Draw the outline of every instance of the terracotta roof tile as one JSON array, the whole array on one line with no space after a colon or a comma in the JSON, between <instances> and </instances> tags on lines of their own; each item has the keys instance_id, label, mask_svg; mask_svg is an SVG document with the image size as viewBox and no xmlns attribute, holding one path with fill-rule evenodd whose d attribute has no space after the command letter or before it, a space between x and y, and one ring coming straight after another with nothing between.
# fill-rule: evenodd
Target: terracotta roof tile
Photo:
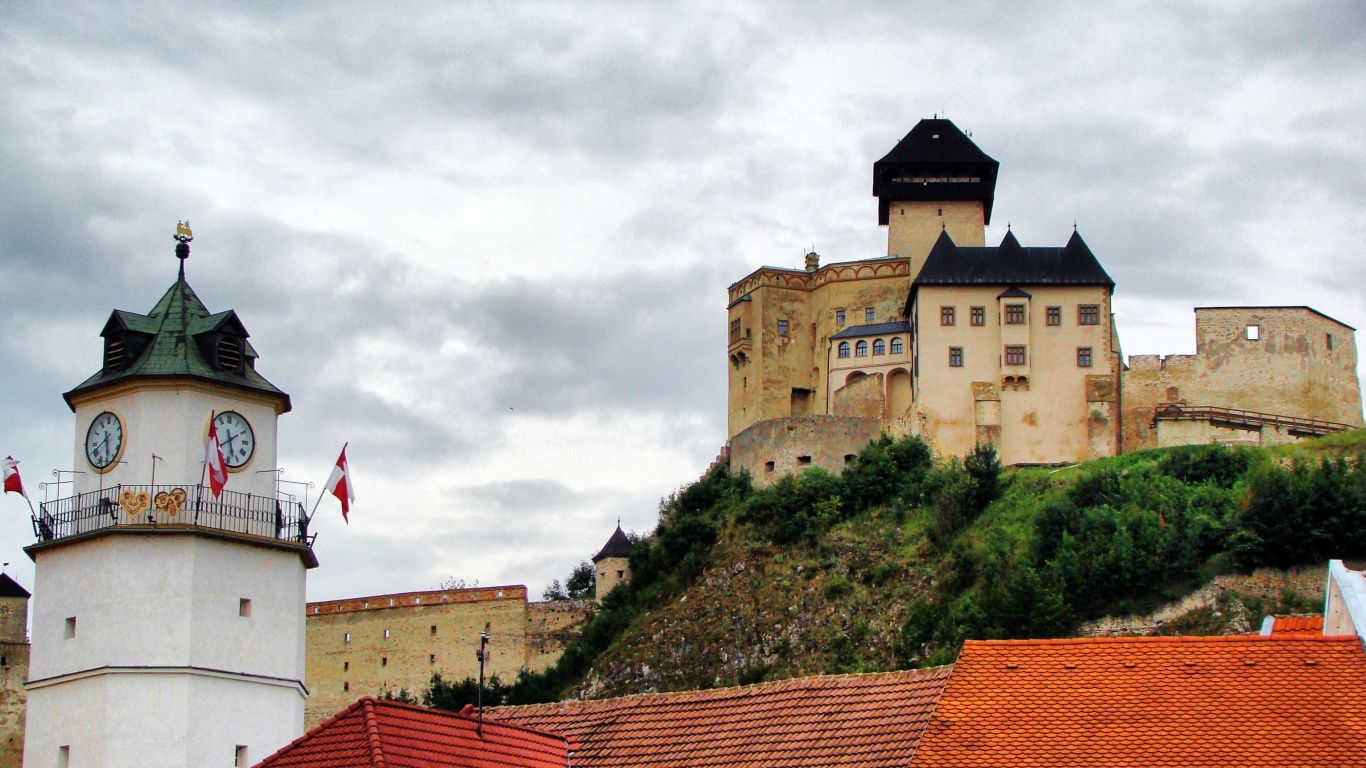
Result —
<instances>
[{"instance_id":1,"label":"terracotta roof tile","mask_svg":"<svg viewBox=\"0 0 1366 768\"><path fill-rule=\"evenodd\" d=\"M611 699L489 709L489 717L562 733L578 743L573 765L584 768L668 766L755 768L762 766L906 766L952 669L952 667L874 674L811 677L753 685L700 691L637 695Z\"/></svg>"},{"instance_id":2,"label":"terracotta roof tile","mask_svg":"<svg viewBox=\"0 0 1366 768\"><path fill-rule=\"evenodd\" d=\"M485 717L482 736L477 732L477 721L473 717L365 697L258 764L258 768L427 768L440 765L467 768L565 768L572 745L562 736L514 724L495 722Z\"/></svg>"},{"instance_id":3,"label":"terracotta roof tile","mask_svg":"<svg viewBox=\"0 0 1366 768\"><path fill-rule=\"evenodd\" d=\"M1233 768L1243 766L1366 766L1366 656L1357 637L1218 637L1102 638L1042 641L968 641L914 757L914 768L1026 765L1044 765L1054 768L1153 765Z\"/></svg>"}]
</instances>

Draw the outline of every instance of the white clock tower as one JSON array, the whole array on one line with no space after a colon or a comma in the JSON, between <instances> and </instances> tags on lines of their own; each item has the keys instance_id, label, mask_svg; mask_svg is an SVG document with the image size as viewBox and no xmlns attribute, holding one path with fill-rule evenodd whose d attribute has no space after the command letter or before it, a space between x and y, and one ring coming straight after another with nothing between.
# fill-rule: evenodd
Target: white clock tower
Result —
<instances>
[{"instance_id":1,"label":"white clock tower","mask_svg":"<svg viewBox=\"0 0 1366 768\"><path fill-rule=\"evenodd\" d=\"M178 279L146 315L116 310L104 326L101 370L64 396L75 415L75 478L72 496L41 504L34 520L37 542L25 549L35 564L24 766L32 767L168 768L252 765L303 734L305 573L317 564L303 506L277 494L276 427L278 416L291 410L289 397L255 372L256 353L234 311L209 313L184 278L190 231L182 225L176 251L181 263ZM216 497L204 479L205 447L211 420L229 469L227 487Z\"/></svg>"}]
</instances>

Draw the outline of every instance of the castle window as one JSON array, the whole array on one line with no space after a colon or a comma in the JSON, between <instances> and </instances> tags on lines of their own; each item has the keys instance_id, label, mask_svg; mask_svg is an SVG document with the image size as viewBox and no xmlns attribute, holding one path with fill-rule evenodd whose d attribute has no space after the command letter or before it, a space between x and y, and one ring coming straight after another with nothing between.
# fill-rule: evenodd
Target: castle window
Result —
<instances>
[{"instance_id":1,"label":"castle window","mask_svg":"<svg viewBox=\"0 0 1366 768\"><path fill-rule=\"evenodd\" d=\"M1026 347L1023 345L1009 345L1005 347L1005 365L1021 366L1026 364Z\"/></svg>"},{"instance_id":2,"label":"castle window","mask_svg":"<svg viewBox=\"0 0 1366 768\"><path fill-rule=\"evenodd\" d=\"M838 346L838 358L850 358L850 344L847 342L840 342Z\"/></svg>"},{"instance_id":3,"label":"castle window","mask_svg":"<svg viewBox=\"0 0 1366 768\"><path fill-rule=\"evenodd\" d=\"M941 326L951 326L955 325L955 307L951 306L941 306Z\"/></svg>"},{"instance_id":4,"label":"castle window","mask_svg":"<svg viewBox=\"0 0 1366 768\"><path fill-rule=\"evenodd\" d=\"M873 341L872 354L876 356L886 354L886 344L884 339L877 339Z\"/></svg>"},{"instance_id":5,"label":"castle window","mask_svg":"<svg viewBox=\"0 0 1366 768\"><path fill-rule=\"evenodd\" d=\"M865 310L865 323L871 323L875 322L875 307L866 307Z\"/></svg>"},{"instance_id":6,"label":"castle window","mask_svg":"<svg viewBox=\"0 0 1366 768\"><path fill-rule=\"evenodd\" d=\"M866 341L860 339L855 346L855 356L860 357L868 356L868 345Z\"/></svg>"},{"instance_id":7,"label":"castle window","mask_svg":"<svg viewBox=\"0 0 1366 768\"><path fill-rule=\"evenodd\" d=\"M1246 327L1246 340L1257 341L1260 337L1260 325L1251 324Z\"/></svg>"},{"instance_id":8,"label":"castle window","mask_svg":"<svg viewBox=\"0 0 1366 768\"><path fill-rule=\"evenodd\" d=\"M733 343L739 341L741 337L741 320L738 318L731 321L730 328L730 342Z\"/></svg>"},{"instance_id":9,"label":"castle window","mask_svg":"<svg viewBox=\"0 0 1366 768\"><path fill-rule=\"evenodd\" d=\"M1078 310L1078 321L1079 325L1099 325L1099 305L1079 305Z\"/></svg>"},{"instance_id":10,"label":"castle window","mask_svg":"<svg viewBox=\"0 0 1366 768\"><path fill-rule=\"evenodd\" d=\"M222 369L235 371L240 369L242 361L242 348L238 339L230 337L225 337L219 341L217 352L218 366Z\"/></svg>"},{"instance_id":11,"label":"castle window","mask_svg":"<svg viewBox=\"0 0 1366 768\"><path fill-rule=\"evenodd\" d=\"M777 320L777 332L779 336L788 336L789 323L788 320Z\"/></svg>"},{"instance_id":12,"label":"castle window","mask_svg":"<svg viewBox=\"0 0 1366 768\"><path fill-rule=\"evenodd\" d=\"M1025 304L1007 304L1005 307L1005 324L1021 324L1025 323Z\"/></svg>"},{"instance_id":13,"label":"castle window","mask_svg":"<svg viewBox=\"0 0 1366 768\"><path fill-rule=\"evenodd\" d=\"M963 367L963 347L949 347L949 367Z\"/></svg>"},{"instance_id":14,"label":"castle window","mask_svg":"<svg viewBox=\"0 0 1366 768\"><path fill-rule=\"evenodd\" d=\"M1046 308L1046 325L1051 326L1061 326L1061 306L1050 306Z\"/></svg>"},{"instance_id":15,"label":"castle window","mask_svg":"<svg viewBox=\"0 0 1366 768\"><path fill-rule=\"evenodd\" d=\"M973 326L985 326L985 307L979 306L973 306L970 311L970 324Z\"/></svg>"},{"instance_id":16,"label":"castle window","mask_svg":"<svg viewBox=\"0 0 1366 768\"><path fill-rule=\"evenodd\" d=\"M843 326L846 322L846 311L843 309L839 309L835 311L835 320L837 325Z\"/></svg>"},{"instance_id":17,"label":"castle window","mask_svg":"<svg viewBox=\"0 0 1366 768\"><path fill-rule=\"evenodd\" d=\"M893 355L903 354L904 350L904 342L900 337L896 337L891 340L890 350Z\"/></svg>"},{"instance_id":18,"label":"castle window","mask_svg":"<svg viewBox=\"0 0 1366 768\"><path fill-rule=\"evenodd\" d=\"M1092 367L1092 347L1077 347L1077 365L1080 367Z\"/></svg>"}]
</instances>

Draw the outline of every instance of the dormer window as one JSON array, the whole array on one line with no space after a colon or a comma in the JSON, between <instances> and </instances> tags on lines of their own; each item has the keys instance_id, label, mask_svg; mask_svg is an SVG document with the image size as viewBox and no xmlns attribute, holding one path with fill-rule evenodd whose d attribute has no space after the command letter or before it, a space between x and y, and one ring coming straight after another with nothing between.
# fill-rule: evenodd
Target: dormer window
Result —
<instances>
[{"instance_id":1,"label":"dormer window","mask_svg":"<svg viewBox=\"0 0 1366 768\"><path fill-rule=\"evenodd\" d=\"M106 339L104 367L106 372L111 372L119 370L123 367L125 359L125 342L122 336L111 336Z\"/></svg>"},{"instance_id":2,"label":"dormer window","mask_svg":"<svg viewBox=\"0 0 1366 768\"><path fill-rule=\"evenodd\" d=\"M223 337L217 345L217 357L218 367L222 369L236 371L240 370L242 362L242 350L241 343L238 339L231 337Z\"/></svg>"}]
</instances>

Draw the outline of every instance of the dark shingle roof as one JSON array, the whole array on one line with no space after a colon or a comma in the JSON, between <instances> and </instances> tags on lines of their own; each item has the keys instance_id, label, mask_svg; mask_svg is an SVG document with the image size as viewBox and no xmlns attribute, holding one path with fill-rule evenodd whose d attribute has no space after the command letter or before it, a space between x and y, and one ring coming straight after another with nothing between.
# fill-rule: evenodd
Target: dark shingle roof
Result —
<instances>
[{"instance_id":1,"label":"dark shingle roof","mask_svg":"<svg viewBox=\"0 0 1366 768\"><path fill-rule=\"evenodd\" d=\"M69 405L73 395L127 379L171 377L185 377L211 381L237 388L251 390L280 398L287 412L290 408L289 397L253 369L257 353L247 340L249 335L233 310L211 314L185 280L183 273L146 315L115 309L100 335L124 334L129 340L125 347L131 359L117 370L101 370L64 395ZM220 332L241 339L244 362L240 372L221 369L208 359L197 337Z\"/></svg>"},{"instance_id":2,"label":"dark shingle roof","mask_svg":"<svg viewBox=\"0 0 1366 768\"><path fill-rule=\"evenodd\" d=\"M873 194L879 198L879 224L888 224L890 204L894 201L934 201L979 200L983 202L985 223L990 223L995 185L999 163L984 153L960 130L946 118L922 120L888 153L874 164Z\"/></svg>"},{"instance_id":3,"label":"dark shingle roof","mask_svg":"<svg viewBox=\"0 0 1366 768\"><path fill-rule=\"evenodd\" d=\"M8 574L0 573L0 597L20 597L27 598L31 596L29 592L11 578Z\"/></svg>"},{"instance_id":4,"label":"dark shingle roof","mask_svg":"<svg viewBox=\"0 0 1366 768\"><path fill-rule=\"evenodd\" d=\"M633 546L631 541L618 524L615 531L601 550L591 559L594 563L607 558L625 558L630 556Z\"/></svg>"},{"instance_id":5,"label":"dark shingle roof","mask_svg":"<svg viewBox=\"0 0 1366 768\"><path fill-rule=\"evenodd\" d=\"M850 326L834 334L829 338L836 339L882 335L909 332L910 328L909 321L903 320L899 321Z\"/></svg>"},{"instance_id":6,"label":"dark shingle roof","mask_svg":"<svg viewBox=\"0 0 1366 768\"><path fill-rule=\"evenodd\" d=\"M1023 285L1100 285L1113 287L1114 282L1075 230L1065 247L1022 247L1010 231L998 247L958 247L946 233L942 231L913 285L989 284L1014 286Z\"/></svg>"}]
</instances>

